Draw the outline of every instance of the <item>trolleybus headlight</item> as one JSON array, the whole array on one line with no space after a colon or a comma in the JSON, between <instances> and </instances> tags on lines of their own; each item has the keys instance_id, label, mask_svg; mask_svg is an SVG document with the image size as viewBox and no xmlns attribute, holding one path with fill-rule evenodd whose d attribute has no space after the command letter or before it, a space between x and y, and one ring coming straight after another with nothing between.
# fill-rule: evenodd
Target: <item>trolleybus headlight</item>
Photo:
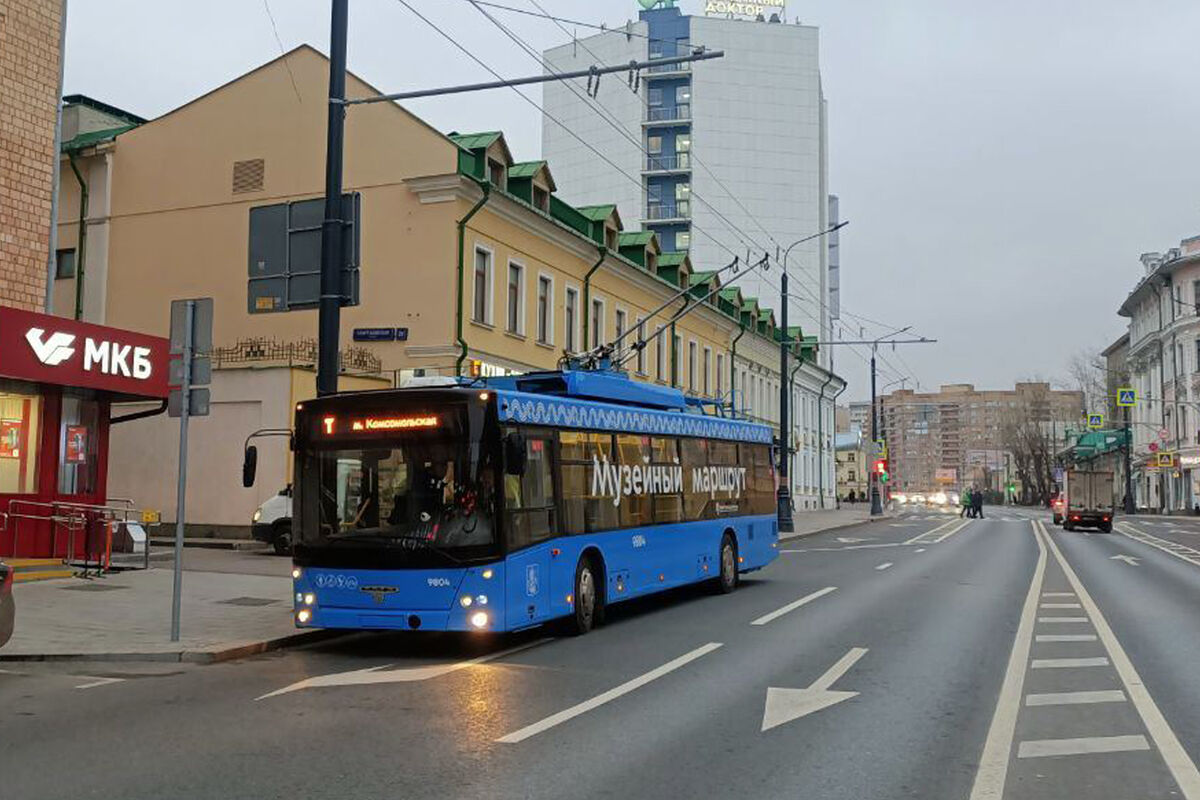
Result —
<instances>
[{"instance_id":1,"label":"trolleybus headlight","mask_svg":"<svg viewBox=\"0 0 1200 800\"><path fill-rule=\"evenodd\" d=\"M473 626L477 628L482 628L487 626L489 619L488 613L480 611L471 615L470 621Z\"/></svg>"},{"instance_id":2,"label":"trolleybus headlight","mask_svg":"<svg viewBox=\"0 0 1200 800\"><path fill-rule=\"evenodd\" d=\"M304 597L303 593L297 592L295 596L295 603L299 604L303 603L303 599Z\"/></svg>"},{"instance_id":3,"label":"trolleybus headlight","mask_svg":"<svg viewBox=\"0 0 1200 800\"><path fill-rule=\"evenodd\" d=\"M488 603L488 599L486 595L481 594L475 597L475 602L480 605L485 605Z\"/></svg>"},{"instance_id":4,"label":"trolleybus headlight","mask_svg":"<svg viewBox=\"0 0 1200 800\"><path fill-rule=\"evenodd\" d=\"M481 574L484 579L491 579L493 576L493 570L490 568L488 568L483 570Z\"/></svg>"},{"instance_id":5,"label":"trolleybus headlight","mask_svg":"<svg viewBox=\"0 0 1200 800\"><path fill-rule=\"evenodd\" d=\"M316 599L315 594L311 592L304 594L303 601L305 605L311 606L315 604Z\"/></svg>"},{"instance_id":6,"label":"trolleybus headlight","mask_svg":"<svg viewBox=\"0 0 1200 800\"><path fill-rule=\"evenodd\" d=\"M300 568L294 567L291 574L294 580L300 579L302 572Z\"/></svg>"},{"instance_id":7,"label":"trolleybus headlight","mask_svg":"<svg viewBox=\"0 0 1200 800\"><path fill-rule=\"evenodd\" d=\"M303 609L297 612L296 618L299 623L307 623L311 618L311 611L308 609Z\"/></svg>"},{"instance_id":8,"label":"trolleybus headlight","mask_svg":"<svg viewBox=\"0 0 1200 800\"><path fill-rule=\"evenodd\" d=\"M471 596L466 595L461 596L459 601L461 606L465 608L470 607L473 601Z\"/></svg>"}]
</instances>

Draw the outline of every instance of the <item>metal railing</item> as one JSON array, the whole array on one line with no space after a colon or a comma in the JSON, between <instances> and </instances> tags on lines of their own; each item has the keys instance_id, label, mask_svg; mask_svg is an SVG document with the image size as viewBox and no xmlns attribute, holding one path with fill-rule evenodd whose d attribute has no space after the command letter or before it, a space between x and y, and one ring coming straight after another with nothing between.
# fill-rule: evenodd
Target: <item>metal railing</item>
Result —
<instances>
[{"instance_id":1,"label":"metal railing","mask_svg":"<svg viewBox=\"0 0 1200 800\"><path fill-rule=\"evenodd\" d=\"M673 73L690 71L690 62L682 62L678 63L654 65L647 68L647 72L650 74ZM652 56L652 58L661 58L672 57L665 54Z\"/></svg>"},{"instance_id":2,"label":"metal railing","mask_svg":"<svg viewBox=\"0 0 1200 800\"><path fill-rule=\"evenodd\" d=\"M677 104L673 106L648 106L646 112L645 120L651 122L680 121L689 121L691 118L691 111L690 104Z\"/></svg>"},{"instance_id":3,"label":"metal railing","mask_svg":"<svg viewBox=\"0 0 1200 800\"><path fill-rule=\"evenodd\" d=\"M658 155L652 154L647 156L645 170L648 171L658 171L691 170L690 153L685 152L668 155Z\"/></svg>"},{"instance_id":4,"label":"metal railing","mask_svg":"<svg viewBox=\"0 0 1200 800\"><path fill-rule=\"evenodd\" d=\"M0 530L8 530L11 520L12 548L14 555L19 551L20 521L25 520L50 526L50 558L61 558L65 564L76 560L76 537L81 531L86 534L84 557L82 561L85 578L93 564L98 575L112 567L112 538L117 526L135 522L143 526L156 527L160 521L146 521L132 499L124 498L112 498L109 504L93 504L64 501L37 501L18 499L10 499L7 512L0 512L5 521ZM60 534L65 529L67 536L66 549L60 557L59 551ZM144 568L149 566L149 531L147 531L144 553ZM95 548L97 534L103 537L101 545Z\"/></svg>"},{"instance_id":5,"label":"metal railing","mask_svg":"<svg viewBox=\"0 0 1200 800\"><path fill-rule=\"evenodd\" d=\"M646 219L651 220L682 219L690 218L690 203L687 201L677 201L676 203L670 204L651 204L647 205Z\"/></svg>"}]
</instances>

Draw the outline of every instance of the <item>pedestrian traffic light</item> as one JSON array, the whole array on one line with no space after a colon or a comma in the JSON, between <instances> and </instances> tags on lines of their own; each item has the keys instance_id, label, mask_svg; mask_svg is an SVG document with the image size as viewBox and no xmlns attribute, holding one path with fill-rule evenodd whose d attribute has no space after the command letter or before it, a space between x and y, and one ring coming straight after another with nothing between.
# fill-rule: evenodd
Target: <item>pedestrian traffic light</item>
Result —
<instances>
[{"instance_id":1,"label":"pedestrian traffic light","mask_svg":"<svg viewBox=\"0 0 1200 800\"><path fill-rule=\"evenodd\" d=\"M872 471L876 473L880 482L886 483L889 479L889 475L887 461L886 459L876 459L873 464Z\"/></svg>"}]
</instances>

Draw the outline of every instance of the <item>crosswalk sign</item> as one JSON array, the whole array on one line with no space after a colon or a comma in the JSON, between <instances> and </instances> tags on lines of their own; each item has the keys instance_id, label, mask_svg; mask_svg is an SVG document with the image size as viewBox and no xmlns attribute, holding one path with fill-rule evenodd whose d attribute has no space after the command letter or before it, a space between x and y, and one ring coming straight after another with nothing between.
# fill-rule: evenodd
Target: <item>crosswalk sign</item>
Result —
<instances>
[{"instance_id":1,"label":"crosswalk sign","mask_svg":"<svg viewBox=\"0 0 1200 800\"><path fill-rule=\"evenodd\" d=\"M1137 401L1137 397L1136 390L1130 387L1122 387L1117 389L1117 405L1120 407L1132 407L1136 405Z\"/></svg>"},{"instance_id":2,"label":"crosswalk sign","mask_svg":"<svg viewBox=\"0 0 1200 800\"><path fill-rule=\"evenodd\" d=\"M1089 429L1096 430L1102 428L1104 423L1104 414L1089 414L1087 422Z\"/></svg>"}]
</instances>

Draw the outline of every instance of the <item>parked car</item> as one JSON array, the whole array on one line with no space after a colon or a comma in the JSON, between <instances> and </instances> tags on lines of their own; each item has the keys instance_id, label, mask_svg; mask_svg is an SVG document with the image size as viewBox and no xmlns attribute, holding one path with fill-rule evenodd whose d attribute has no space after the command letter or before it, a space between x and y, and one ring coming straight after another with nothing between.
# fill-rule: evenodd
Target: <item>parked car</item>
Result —
<instances>
[{"instance_id":1,"label":"parked car","mask_svg":"<svg viewBox=\"0 0 1200 800\"><path fill-rule=\"evenodd\" d=\"M14 630L15 612L15 603L12 592L14 573L12 567L0 561L0 647L4 646L10 639Z\"/></svg>"},{"instance_id":2,"label":"parked car","mask_svg":"<svg viewBox=\"0 0 1200 800\"><path fill-rule=\"evenodd\" d=\"M292 548L292 489L289 485L259 506L253 514L251 529L253 538L271 545L278 555L290 555Z\"/></svg>"},{"instance_id":3,"label":"parked car","mask_svg":"<svg viewBox=\"0 0 1200 800\"><path fill-rule=\"evenodd\" d=\"M1051 499L1052 521L1054 525L1061 525L1063 522L1063 516L1065 504L1063 493L1058 493Z\"/></svg>"}]
</instances>

